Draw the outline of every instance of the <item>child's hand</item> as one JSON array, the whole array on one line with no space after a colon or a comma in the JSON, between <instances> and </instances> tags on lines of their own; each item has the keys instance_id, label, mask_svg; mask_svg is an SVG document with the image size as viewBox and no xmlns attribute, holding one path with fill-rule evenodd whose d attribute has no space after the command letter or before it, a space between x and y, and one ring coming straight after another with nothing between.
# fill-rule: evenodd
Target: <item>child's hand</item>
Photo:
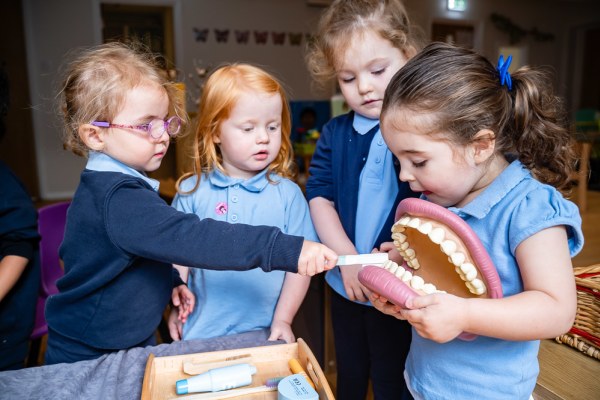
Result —
<instances>
[{"instance_id":1,"label":"child's hand","mask_svg":"<svg viewBox=\"0 0 600 400\"><path fill-rule=\"evenodd\" d=\"M388 258L392 261L396 262L398 265L402 265L404 262L403 258L402 258L393 242L385 242L380 244L379 252L383 252L388 253Z\"/></svg>"},{"instance_id":2,"label":"child's hand","mask_svg":"<svg viewBox=\"0 0 600 400\"><path fill-rule=\"evenodd\" d=\"M358 279L358 274L362 267L361 263L354 265L349 265L341 267L340 266L340 270L345 291L348 296L349 300L353 301L357 300L358 301L365 302L368 300L369 290L360 283Z\"/></svg>"},{"instance_id":3,"label":"child's hand","mask_svg":"<svg viewBox=\"0 0 600 400\"><path fill-rule=\"evenodd\" d=\"M178 307L171 307L169 316L167 324L171 338L175 341L178 341L182 339L182 335L183 323L178 317L179 312Z\"/></svg>"},{"instance_id":4,"label":"child's hand","mask_svg":"<svg viewBox=\"0 0 600 400\"><path fill-rule=\"evenodd\" d=\"M312 276L318 273L334 268L337 263L337 254L332 250L322 244L306 240L305 240L303 244L298 262L298 274Z\"/></svg>"},{"instance_id":5,"label":"child's hand","mask_svg":"<svg viewBox=\"0 0 600 400\"><path fill-rule=\"evenodd\" d=\"M401 309L400 314L413 326L420 336L440 343L444 343L452 340L466 330L464 324L468 310L468 300L454 295L443 293L436 293L428 295L415 297L408 300L406 305L406 309Z\"/></svg>"},{"instance_id":6,"label":"child's hand","mask_svg":"<svg viewBox=\"0 0 600 400\"><path fill-rule=\"evenodd\" d=\"M188 315L193 311L195 304L195 296L187 286L183 284L178 286L173 289L172 294L172 304L178 309L179 313L178 318L182 323L186 323Z\"/></svg>"},{"instance_id":7,"label":"child's hand","mask_svg":"<svg viewBox=\"0 0 600 400\"><path fill-rule=\"evenodd\" d=\"M268 339L270 341L283 340L287 343L295 343L295 337L292 331L290 324L282 320L273 320L271 327L271 333Z\"/></svg>"},{"instance_id":8,"label":"child's hand","mask_svg":"<svg viewBox=\"0 0 600 400\"><path fill-rule=\"evenodd\" d=\"M398 319L402 320L406 319L400 314L401 307L395 305L382 296L376 293L370 292L369 299L373 306L378 310L385 314L390 315Z\"/></svg>"}]
</instances>

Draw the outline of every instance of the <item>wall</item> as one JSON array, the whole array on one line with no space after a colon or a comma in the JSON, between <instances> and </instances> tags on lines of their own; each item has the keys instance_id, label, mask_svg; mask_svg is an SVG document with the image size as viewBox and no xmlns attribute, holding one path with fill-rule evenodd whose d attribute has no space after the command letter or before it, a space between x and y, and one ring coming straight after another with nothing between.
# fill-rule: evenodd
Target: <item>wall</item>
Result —
<instances>
[{"instance_id":1,"label":"wall","mask_svg":"<svg viewBox=\"0 0 600 400\"><path fill-rule=\"evenodd\" d=\"M293 99L311 99L310 82L303 63L303 46L290 46L287 41L285 45L274 45L270 37L265 45L257 45L252 38L244 45L238 45L233 37L235 30L256 30L274 32L296 32L309 33L323 8L307 6L305 0L224 0L219 2L208 0L125 0L120 3L151 5L172 5L174 12L176 65L181 69L181 76L191 86L188 75L194 71L194 60L201 61L202 65L215 65L229 61L244 61L260 64L275 74L285 82ZM60 120L58 116L55 96L59 89L60 76L57 72L71 49L101 43L101 33L100 0L23 0L31 94L41 197L45 199L57 199L71 197L86 161L63 150L60 138ZM216 43L213 29L231 29L228 44ZM211 29L208 41L204 43L195 41L194 27ZM193 102L189 100L188 108L193 111ZM117 4L115 0L103 1Z\"/></svg>"},{"instance_id":2,"label":"wall","mask_svg":"<svg viewBox=\"0 0 600 400\"><path fill-rule=\"evenodd\" d=\"M580 75L583 68L579 63L582 58L581 34L584 30L591 27L600 27L600 1L594 0L469 0L466 12L451 12L446 9L446 0L405 0L411 18L416 25L426 28L426 34L430 34L429 28L434 21L445 21L468 22L476 26L475 48L489 59L495 61L498 57L498 48L509 44L508 35L496 28L489 18L493 12L507 17L516 25L526 30L536 28L541 32L554 34L554 40L546 42L535 41L530 35L526 37L518 44L527 48L527 58L530 65L542 65L551 67L555 72L555 81L557 90L566 99L570 109L574 111L579 107L578 89L581 84Z\"/></svg>"},{"instance_id":3,"label":"wall","mask_svg":"<svg viewBox=\"0 0 600 400\"><path fill-rule=\"evenodd\" d=\"M246 45L236 44L234 30L263 30L271 32L311 32L323 8L308 6L305 0L122 0L129 4L172 5L174 12L176 65L181 69L180 76L190 84L189 76L194 70L194 60L200 61L202 65L216 65L228 61L246 61L260 64L281 78L286 84L293 100L321 98L310 91L310 80L303 64L302 46L273 45L270 37L266 45L257 45L252 37ZM101 43L100 0L23 0L29 76L40 190L42 199L58 199L72 196L85 161L63 150L60 140L60 127L55 98L58 88L58 70L69 51L77 47ZM488 17L493 11L506 16L526 30L536 27L541 31L555 34L555 40L541 43L526 39L529 63L536 65L550 65L556 70L557 88L569 99L577 97L577 78L580 68L576 63L581 51L572 44L581 27L600 24L600 2L593 0L471 0L466 13L449 13L445 8L445 0L405 0L413 21L429 35L431 23L437 20L451 20L470 21L475 27L475 47L491 60L497 59L497 47L508 44L508 37L493 26ZM215 42L213 29L231 29L228 44ZM211 32L206 42L197 41L193 29L209 28ZM188 108L193 109L191 99Z\"/></svg>"}]
</instances>

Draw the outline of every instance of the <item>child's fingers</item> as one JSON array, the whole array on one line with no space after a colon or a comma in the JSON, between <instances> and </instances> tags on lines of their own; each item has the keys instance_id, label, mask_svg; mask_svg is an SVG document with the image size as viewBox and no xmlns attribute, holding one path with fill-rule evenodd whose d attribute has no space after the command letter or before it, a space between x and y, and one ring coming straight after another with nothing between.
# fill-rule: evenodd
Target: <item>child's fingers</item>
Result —
<instances>
[{"instance_id":1,"label":"child's fingers","mask_svg":"<svg viewBox=\"0 0 600 400\"><path fill-rule=\"evenodd\" d=\"M172 304L177 307L181 305L180 296L179 298L179 293L177 290L173 290L171 300Z\"/></svg>"},{"instance_id":2,"label":"child's fingers","mask_svg":"<svg viewBox=\"0 0 600 400\"><path fill-rule=\"evenodd\" d=\"M337 263L338 259L338 257L336 253L332 250L326 247L325 248L324 256L325 258L324 270L329 270L335 267Z\"/></svg>"},{"instance_id":3,"label":"child's fingers","mask_svg":"<svg viewBox=\"0 0 600 400\"><path fill-rule=\"evenodd\" d=\"M408 299L406 303L406 309L418 309L426 307L438 303L437 295L433 294L429 294L431 295L417 296Z\"/></svg>"}]
</instances>

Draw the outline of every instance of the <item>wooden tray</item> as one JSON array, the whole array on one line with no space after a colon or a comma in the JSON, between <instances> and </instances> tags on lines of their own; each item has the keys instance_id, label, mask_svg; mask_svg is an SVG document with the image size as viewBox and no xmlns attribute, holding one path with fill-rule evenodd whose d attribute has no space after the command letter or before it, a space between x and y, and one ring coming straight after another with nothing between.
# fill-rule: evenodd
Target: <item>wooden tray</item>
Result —
<instances>
[{"instance_id":1,"label":"wooden tray","mask_svg":"<svg viewBox=\"0 0 600 400\"><path fill-rule=\"evenodd\" d=\"M298 339L297 343L257 347L174 356L156 357L152 354L148 357L143 382L141 400L178 399L175 389L175 381L191 377L182 371L184 363L191 362L199 371L242 362L247 362L256 366L257 372L253 377L251 387L264 385L267 379L287 376L292 374L287 362L293 358L298 360L315 385L320 400L331 400L335 399L324 375L311 350L303 339ZM277 391L246 395L237 398L264 399L277 399ZM251 359L240 359L236 362L235 358L250 355ZM178 396L182 398L188 395ZM223 361L228 359L232 361Z\"/></svg>"}]
</instances>

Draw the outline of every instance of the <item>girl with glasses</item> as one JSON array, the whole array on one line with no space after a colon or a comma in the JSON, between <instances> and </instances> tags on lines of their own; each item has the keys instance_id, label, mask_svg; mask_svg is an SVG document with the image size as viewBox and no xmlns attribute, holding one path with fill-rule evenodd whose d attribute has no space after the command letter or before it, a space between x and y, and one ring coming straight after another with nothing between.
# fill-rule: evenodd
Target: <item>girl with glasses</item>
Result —
<instances>
[{"instance_id":1,"label":"girl with glasses","mask_svg":"<svg viewBox=\"0 0 600 400\"><path fill-rule=\"evenodd\" d=\"M276 227L257 227L205 219L178 211L166 204L158 195L158 182L145 174L158 169L173 137L180 131L186 114L174 85L166 80L151 56L133 46L111 43L88 50L70 64L61 94L65 123L64 147L79 155L87 156L88 160L68 213L65 236L59 252L65 267L65 275L56 283L60 293L47 300L46 312L49 330L46 358L48 364L97 358L103 354L133 347L154 344L154 333L172 296L175 304L188 300L193 304L193 297L173 267L173 263L199 268L223 270L246 270L257 268L266 271L279 270L306 275L313 275L333 266L337 260L336 254L323 245L285 234Z\"/></svg>"},{"instance_id":2,"label":"girl with glasses","mask_svg":"<svg viewBox=\"0 0 600 400\"><path fill-rule=\"evenodd\" d=\"M317 239L310 217L307 203L299 186L291 180L292 176L293 157L290 136L291 124L287 98L281 84L265 70L246 64L234 64L221 67L212 74L206 82L200 104L198 126L194 142L195 172L184 175L179 181L179 192L172 205L179 210L196 214L202 219L208 218L230 222L274 226L286 233L301 236L311 240ZM270 340L284 339L287 343L295 341L291 323L308 290L311 278L281 271L266 273L262 270L234 271L205 270L182 268L182 277L196 296L198 305L182 328L180 323L174 326L175 319L172 313L169 326L173 335L182 335L183 339L206 338L270 328Z\"/></svg>"}]
</instances>

